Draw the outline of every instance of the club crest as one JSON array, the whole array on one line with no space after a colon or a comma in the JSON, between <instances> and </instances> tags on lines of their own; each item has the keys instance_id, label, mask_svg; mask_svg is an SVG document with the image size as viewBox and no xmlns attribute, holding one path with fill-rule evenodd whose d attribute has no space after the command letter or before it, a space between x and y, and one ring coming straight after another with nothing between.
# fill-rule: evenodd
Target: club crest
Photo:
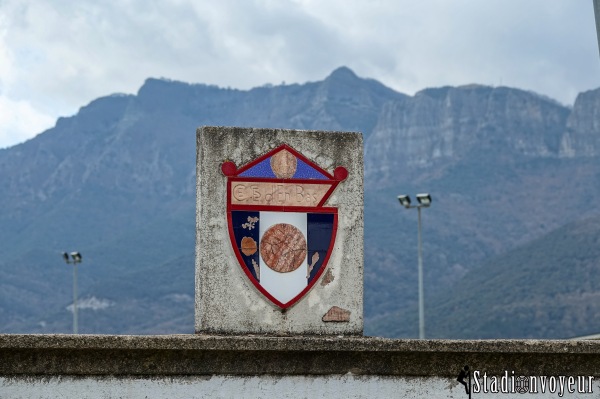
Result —
<instances>
[{"instance_id":1,"label":"club crest","mask_svg":"<svg viewBox=\"0 0 600 399\"><path fill-rule=\"evenodd\" d=\"M271 302L282 309L289 308L303 298L319 279L326 269L336 237L338 218L338 208L323 206L339 183L346 179L348 173L344 167L338 166L332 175L289 146L284 144L239 168L232 162L224 162L220 167L227 180L227 216L230 240L241 268L256 288Z\"/></svg>"}]
</instances>

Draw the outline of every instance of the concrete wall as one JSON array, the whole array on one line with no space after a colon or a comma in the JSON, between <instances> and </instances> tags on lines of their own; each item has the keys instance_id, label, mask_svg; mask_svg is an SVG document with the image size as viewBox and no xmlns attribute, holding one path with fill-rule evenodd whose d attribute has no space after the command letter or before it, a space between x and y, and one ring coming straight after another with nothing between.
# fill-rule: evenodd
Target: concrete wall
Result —
<instances>
[{"instance_id":1,"label":"concrete wall","mask_svg":"<svg viewBox=\"0 0 600 399\"><path fill-rule=\"evenodd\" d=\"M158 336L0 335L0 398L170 398L174 397L197 398L368 398L467 398L463 387L455 379L465 364L489 376L502 376L506 370L516 376L553 376L558 383L560 377L595 376L600 382L600 341L461 341L401 340L361 337L272 337L184 335ZM594 378L590 393L569 393L563 382L563 398L600 398L600 387ZM519 394L473 393L473 397L505 398L526 396ZM534 397L560 397L559 386L554 392L538 393Z\"/></svg>"}]
</instances>

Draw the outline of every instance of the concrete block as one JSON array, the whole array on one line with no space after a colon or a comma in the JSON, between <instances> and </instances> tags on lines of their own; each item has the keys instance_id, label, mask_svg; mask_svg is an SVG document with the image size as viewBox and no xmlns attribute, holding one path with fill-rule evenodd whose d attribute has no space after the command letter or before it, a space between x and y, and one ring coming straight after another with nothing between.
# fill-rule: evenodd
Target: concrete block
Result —
<instances>
[{"instance_id":1,"label":"concrete block","mask_svg":"<svg viewBox=\"0 0 600 399\"><path fill-rule=\"evenodd\" d=\"M197 130L196 302L196 333L295 335L318 334L341 335L361 335L363 331L363 146L361 133L218 127L204 127Z\"/></svg>"}]
</instances>

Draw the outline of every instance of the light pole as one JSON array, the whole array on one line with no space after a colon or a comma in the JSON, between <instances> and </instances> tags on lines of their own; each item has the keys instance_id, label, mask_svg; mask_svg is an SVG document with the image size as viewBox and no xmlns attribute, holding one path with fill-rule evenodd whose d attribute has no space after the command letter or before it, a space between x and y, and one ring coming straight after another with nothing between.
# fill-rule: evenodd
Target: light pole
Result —
<instances>
[{"instance_id":1,"label":"light pole","mask_svg":"<svg viewBox=\"0 0 600 399\"><path fill-rule=\"evenodd\" d=\"M423 284L422 248L422 236L421 213L421 208L428 207L431 205L432 199L430 195L426 193L421 194L417 194L416 197L418 201L418 205L411 205L411 201L409 195L401 195L397 196L399 203L407 209L417 208L418 212L418 293L419 315L419 339L425 339L424 305Z\"/></svg>"},{"instance_id":2,"label":"light pole","mask_svg":"<svg viewBox=\"0 0 600 399\"><path fill-rule=\"evenodd\" d=\"M600 51L600 0L595 0L593 1L594 9L595 19L597 34L599 49Z\"/></svg>"},{"instance_id":3,"label":"light pole","mask_svg":"<svg viewBox=\"0 0 600 399\"><path fill-rule=\"evenodd\" d=\"M78 333L78 321L77 298L77 264L82 262L82 255L78 252L71 252L70 255L72 260L69 259L69 254L66 252L63 253L63 258L67 264L73 264L73 333L76 334Z\"/></svg>"}]
</instances>

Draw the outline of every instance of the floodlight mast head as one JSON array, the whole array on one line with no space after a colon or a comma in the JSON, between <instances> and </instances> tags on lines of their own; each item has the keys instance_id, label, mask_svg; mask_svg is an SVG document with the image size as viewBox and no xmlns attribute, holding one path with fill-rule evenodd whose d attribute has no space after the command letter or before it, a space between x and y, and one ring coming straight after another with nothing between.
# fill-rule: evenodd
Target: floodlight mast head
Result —
<instances>
[{"instance_id":1,"label":"floodlight mast head","mask_svg":"<svg viewBox=\"0 0 600 399\"><path fill-rule=\"evenodd\" d=\"M71 252L71 256L73 260L73 263L81 263L82 259L82 257L80 253L78 252Z\"/></svg>"},{"instance_id":2,"label":"floodlight mast head","mask_svg":"<svg viewBox=\"0 0 600 399\"><path fill-rule=\"evenodd\" d=\"M429 193L422 193L416 195L418 201L421 207L428 207L431 205L432 199Z\"/></svg>"},{"instance_id":3,"label":"floodlight mast head","mask_svg":"<svg viewBox=\"0 0 600 399\"><path fill-rule=\"evenodd\" d=\"M411 201L409 196L407 195L400 195L396 198L398 198L399 203L407 209L411 207Z\"/></svg>"}]
</instances>

